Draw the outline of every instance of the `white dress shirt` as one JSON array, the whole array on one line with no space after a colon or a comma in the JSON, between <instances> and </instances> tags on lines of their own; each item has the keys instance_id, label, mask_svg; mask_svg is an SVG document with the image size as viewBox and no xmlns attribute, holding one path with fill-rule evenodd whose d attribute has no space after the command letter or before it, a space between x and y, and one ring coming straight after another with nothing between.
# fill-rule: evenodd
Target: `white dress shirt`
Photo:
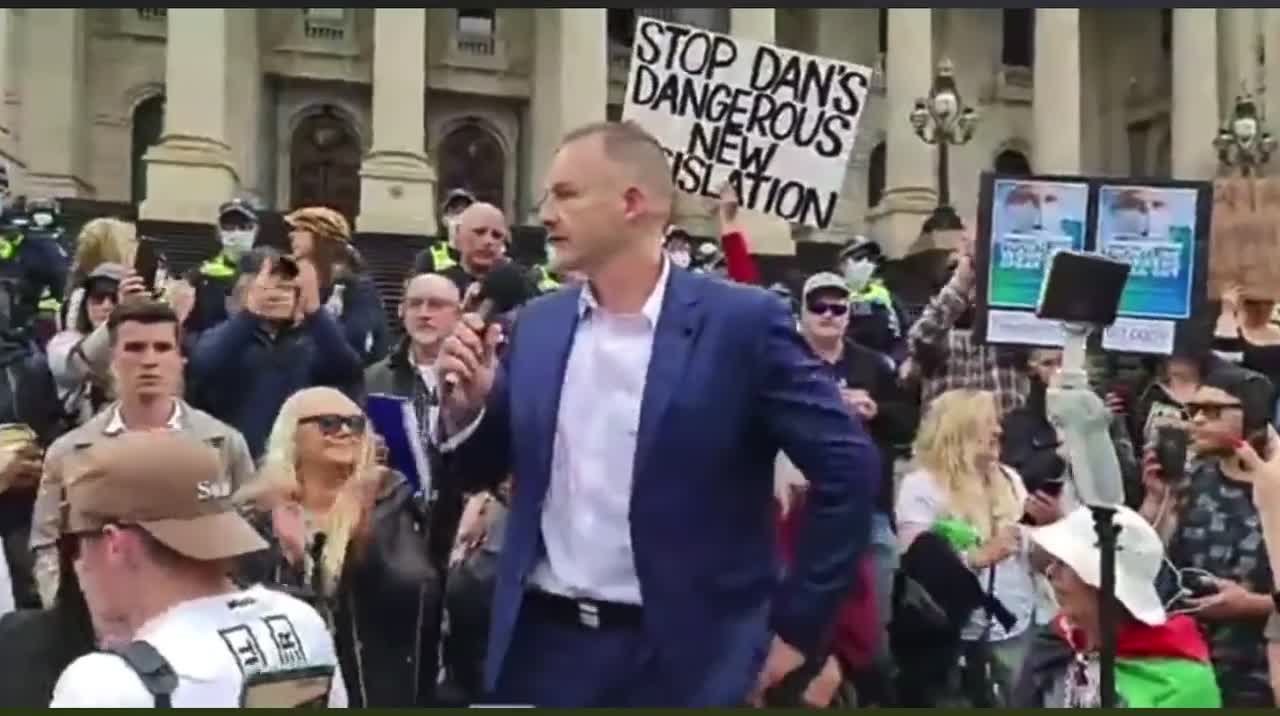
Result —
<instances>
[{"instance_id":1,"label":"white dress shirt","mask_svg":"<svg viewBox=\"0 0 1280 716\"><path fill-rule=\"evenodd\" d=\"M614 314L599 306L588 284L583 285L578 307L579 317L563 380L555 431L550 479L540 525L546 552L527 582L539 590L567 596L640 605L641 594L632 551L629 515L640 413L654 338L670 274L670 262L664 257L659 280L638 314ZM467 439L483 419L484 414L441 446L446 452Z\"/></svg>"}]
</instances>

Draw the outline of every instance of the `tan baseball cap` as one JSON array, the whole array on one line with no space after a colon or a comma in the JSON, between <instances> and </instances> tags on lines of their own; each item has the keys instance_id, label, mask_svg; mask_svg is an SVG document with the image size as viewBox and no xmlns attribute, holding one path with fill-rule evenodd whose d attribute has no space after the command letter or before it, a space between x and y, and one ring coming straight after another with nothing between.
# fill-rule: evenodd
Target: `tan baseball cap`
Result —
<instances>
[{"instance_id":1,"label":"tan baseball cap","mask_svg":"<svg viewBox=\"0 0 1280 716\"><path fill-rule=\"evenodd\" d=\"M66 533L94 533L109 525L136 525L179 554L200 561L220 560L266 549L267 543L232 505L229 484L217 449L178 431L128 433L94 444L80 453L68 468L66 494Z\"/></svg>"}]
</instances>

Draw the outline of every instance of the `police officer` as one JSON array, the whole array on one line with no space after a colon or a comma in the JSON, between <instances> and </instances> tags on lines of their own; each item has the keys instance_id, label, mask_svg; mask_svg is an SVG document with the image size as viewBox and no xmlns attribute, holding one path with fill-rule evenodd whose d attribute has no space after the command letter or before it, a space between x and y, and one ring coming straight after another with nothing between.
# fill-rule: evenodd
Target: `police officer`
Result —
<instances>
[{"instance_id":1,"label":"police officer","mask_svg":"<svg viewBox=\"0 0 1280 716\"><path fill-rule=\"evenodd\" d=\"M441 232L443 237L434 237L423 251L419 253L414 262L414 276L426 273L444 273L458 264L460 255L457 237L460 215L476 201L476 197L470 192L464 189L452 189L448 194L440 209Z\"/></svg>"},{"instance_id":2,"label":"police officer","mask_svg":"<svg viewBox=\"0 0 1280 716\"><path fill-rule=\"evenodd\" d=\"M38 226L33 226L28 202L21 197L11 198L7 170L0 164L0 280L12 286L13 303L9 308L9 324L16 329L29 328L42 309L56 316L62 299L70 263L70 258L58 239L57 233ZM45 209L38 214L44 216L49 210Z\"/></svg>"},{"instance_id":3,"label":"police officer","mask_svg":"<svg viewBox=\"0 0 1280 716\"><path fill-rule=\"evenodd\" d=\"M890 357L897 364L906 358L906 318L897 300L877 274L884 260L882 252L877 243L862 236L855 236L842 249L838 256L838 265L849 289L851 314L847 334L854 341Z\"/></svg>"},{"instance_id":4,"label":"police officer","mask_svg":"<svg viewBox=\"0 0 1280 716\"><path fill-rule=\"evenodd\" d=\"M241 257L252 249L257 240L260 223L257 213L247 201L237 198L222 204L218 212L218 233L221 249L218 254L202 263L196 270L189 273L188 280L195 289L195 304L184 326L187 333L193 336L217 325L227 318L227 301L236 283L239 274L238 265Z\"/></svg>"},{"instance_id":5,"label":"police officer","mask_svg":"<svg viewBox=\"0 0 1280 716\"><path fill-rule=\"evenodd\" d=\"M77 658L62 673L53 691L52 707L345 707L349 702L333 639L316 609L293 597L259 586L239 591L228 576L236 558L266 549L267 544L217 486L223 469L216 449L185 434L133 434L94 445L80 453L69 468L66 506L62 514L63 549L74 554L73 561L94 626L107 648Z\"/></svg>"}]
</instances>

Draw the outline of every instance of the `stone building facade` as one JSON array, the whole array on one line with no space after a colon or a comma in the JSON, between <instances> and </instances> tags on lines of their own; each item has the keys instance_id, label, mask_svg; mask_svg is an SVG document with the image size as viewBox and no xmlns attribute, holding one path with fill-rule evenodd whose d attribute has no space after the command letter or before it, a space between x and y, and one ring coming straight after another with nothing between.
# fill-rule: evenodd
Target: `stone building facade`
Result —
<instances>
[{"instance_id":1,"label":"stone building facade","mask_svg":"<svg viewBox=\"0 0 1280 716\"><path fill-rule=\"evenodd\" d=\"M992 168L1043 173L1210 177L1218 170L1211 140L1241 89L1262 97L1265 116L1280 117L1280 91L1265 92L1280 81L1280 9L794 9L215 9L109 8L101 9L0 9L0 149L19 193L139 203L142 219L208 223L217 204L234 194L249 194L277 210L310 203L329 203L353 217L362 232L432 234L439 195L462 185L505 207L516 223L529 222L556 139L573 125L619 115L627 71L629 39L637 14L647 14L872 66L877 70L834 227L821 233L761 220L757 248L766 253L790 253L794 239L823 241L867 232L898 256L909 250L936 198L936 150L917 139L906 118L917 98L927 94L937 60L952 59L961 96L983 115L972 142L951 151L951 194L962 216L973 212L979 171ZM681 221L700 231L711 227L704 206L690 200L680 205Z\"/></svg>"}]
</instances>

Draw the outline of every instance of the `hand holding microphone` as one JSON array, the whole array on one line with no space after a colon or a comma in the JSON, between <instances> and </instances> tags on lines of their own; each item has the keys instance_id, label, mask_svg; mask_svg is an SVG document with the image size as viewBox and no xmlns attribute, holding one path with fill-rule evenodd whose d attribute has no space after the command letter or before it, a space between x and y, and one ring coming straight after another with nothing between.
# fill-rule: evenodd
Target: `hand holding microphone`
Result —
<instances>
[{"instance_id":1,"label":"hand holding microphone","mask_svg":"<svg viewBox=\"0 0 1280 716\"><path fill-rule=\"evenodd\" d=\"M435 367L438 382L442 390L443 417L450 432L465 426L479 413L493 385L496 371L496 353L504 338L501 326L492 322L496 317L524 303L530 296L529 282L518 265L508 262L493 269L482 281L479 290L472 295L466 306L467 312L457 323L451 336L443 342Z\"/></svg>"}]
</instances>

